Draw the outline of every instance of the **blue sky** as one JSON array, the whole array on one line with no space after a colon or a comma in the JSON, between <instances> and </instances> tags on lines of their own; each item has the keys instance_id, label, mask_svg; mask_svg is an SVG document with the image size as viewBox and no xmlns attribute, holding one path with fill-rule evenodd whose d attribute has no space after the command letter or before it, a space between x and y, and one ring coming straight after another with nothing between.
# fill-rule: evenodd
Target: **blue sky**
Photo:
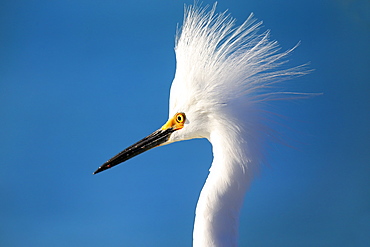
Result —
<instances>
[{"instance_id":1,"label":"blue sky","mask_svg":"<svg viewBox=\"0 0 370 247\"><path fill-rule=\"evenodd\" d=\"M205 140L193 140L154 149L102 174L92 176L96 168L116 153L160 127L167 120L169 88L175 72L174 39L177 24L182 22L184 3L190 4L194 1L75 1L3 1L0 10L0 165L0 246L191 246L195 205L212 160L211 145ZM315 72L288 83L291 89L303 92L324 92L322 96L300 101L281 103L275 107L277 112L285 116L282 120L284 127L277 127L292 148L274 143L268 155L269 167L264 167L247 194L241 216L239 246L355 246L364 246L369 243L370 213L370 129L369 103L370 33L370 5L367 1L301 0L273 1L269 0L247 1L219 1L218 11L228 10L241 23L252 11L272 33L272 38L279 41L283 49L289 49L301 40L301 45L290 57L291 66L309 62ZM176 161L182 156L182 164Z\"/></svg>"}]
</instances>

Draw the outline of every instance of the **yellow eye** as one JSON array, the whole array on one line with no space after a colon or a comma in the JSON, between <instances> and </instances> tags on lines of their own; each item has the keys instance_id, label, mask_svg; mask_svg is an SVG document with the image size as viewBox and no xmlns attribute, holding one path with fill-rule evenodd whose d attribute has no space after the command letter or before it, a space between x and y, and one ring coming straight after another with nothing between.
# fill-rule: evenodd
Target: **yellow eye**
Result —
<instances>
[{"instance_id":1,"label":"yellow eye","mask_svg":"<svg viewBox=\"0 0 370 247\"><path fill-rule=\"evenodd\" d=\"M184 113L180 113L176 114L176 122L179 123L183 123L184 122L186 118Z\"/></svg>"},{"instance_id":2,"label":"yellow eye","mask_svg":"<svg viewBox=\"0 0 370 247\"><path fill-rule=\"evenodd\" d=\"M167 128L172 128L174 130L178 130L183 128L185 123L186 119L185 113L176 113L173 117L168 120L165 125L163 125L161 129L164 130L169 129Z\"/></svg>"}]
</instances>

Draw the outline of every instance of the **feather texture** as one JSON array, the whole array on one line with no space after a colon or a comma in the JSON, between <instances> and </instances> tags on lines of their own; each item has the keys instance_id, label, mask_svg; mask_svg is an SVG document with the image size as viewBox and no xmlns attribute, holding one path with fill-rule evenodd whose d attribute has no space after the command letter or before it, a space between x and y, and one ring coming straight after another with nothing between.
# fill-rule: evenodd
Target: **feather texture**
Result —
<instances>
[{"instance_id":1,"label":"feather texture","mask_svg":"<svg viewBox=\"0 0 370 247\"><path fill-rule=\"evenodd\" d=\"M203 188L197 205L193 236L193 246L237 246L237 233L239 212L246 192L256 169L263 159L262 142L269 131L262 122L266 117L266 111L263 106L264 102L276 99L286 98L290 92L278 91L272 85L295 76L306 74L308 71L301 66L290 68L282 68L286 61L286 56L296 47L281 53L277 42L269 40L269 31L259 33L262 23L255 20L252 13L241 26L236 26L235 19L225 12L216 14L216 4L208 11L207 7L190 6L185 10L184 22L176 37L175 51L177 64L175 77L171 87L169 117L178 112L184 112L187 118L184 128L173 133L168 141L171 142L195 138L206 138L212 143L214 159L206 182Z\"/></svg>"}]
</instances>

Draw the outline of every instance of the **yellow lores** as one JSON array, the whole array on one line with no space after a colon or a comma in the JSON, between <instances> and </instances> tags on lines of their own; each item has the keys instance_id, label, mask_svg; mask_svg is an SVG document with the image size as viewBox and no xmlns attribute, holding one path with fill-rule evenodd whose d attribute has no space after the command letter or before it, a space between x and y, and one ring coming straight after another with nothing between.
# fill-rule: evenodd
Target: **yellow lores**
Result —
<instances>
[{"instance_id":1,"label":"yellow lores","mask_svg":"<svg viewBox=\"0 0 370 247\"><path fill-rule=\"evenodd\" d=\"M178 130L183 128L186 118L185 113L176 113L173 117L166 122L161 128L163 130L165 130L171 128L174 130Z\"/></svg>"}]
</instances>

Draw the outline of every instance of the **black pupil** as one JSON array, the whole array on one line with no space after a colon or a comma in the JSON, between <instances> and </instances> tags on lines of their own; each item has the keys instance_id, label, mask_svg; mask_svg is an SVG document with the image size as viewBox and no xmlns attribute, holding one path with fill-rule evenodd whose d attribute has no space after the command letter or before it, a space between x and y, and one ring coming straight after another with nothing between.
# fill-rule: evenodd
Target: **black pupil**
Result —
<instances>
[{"instance_id":1,"label":"black pupil","mask_svg":"<svg viewBox=\"0 0 370 247\"><path fill-rule=\"evenodd\" d=\"M177 118L178 122L181 122L182 120L182 118L180 114Z\"/></svg>"}]
</instances>

